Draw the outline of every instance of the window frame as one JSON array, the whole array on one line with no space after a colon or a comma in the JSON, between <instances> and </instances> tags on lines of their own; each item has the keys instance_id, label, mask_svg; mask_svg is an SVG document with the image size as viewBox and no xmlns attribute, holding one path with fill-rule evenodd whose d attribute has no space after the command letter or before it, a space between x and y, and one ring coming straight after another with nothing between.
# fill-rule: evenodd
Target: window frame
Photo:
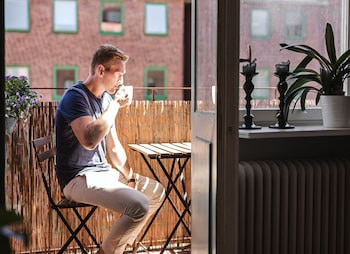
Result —
<instances>
[{"instance_id":1,"label":"window frame","mask_svg":"<svg viewBox=\"0 0 350 254\"><path fill-rule=\"evenodd\" d=\"M77 34L78 32L79 23L78 22L78 0L53 0L52 5L52 29L53 33L57 33L72 34ZM60 29L56 28L56 15L59 13L56 13L56 3L59 2L70 2L75 5L75 26L74 29L70 30L68 30ZM74 27L74 24L72 24L73 25Z\"/></svg>"},{"instance_id":2,"label":"window frame","mask_svg":"<svg viewBox=\"0 0 350 254\"><path fill-rule=\"evenodd\" d=\"M169 20L168 13L168 5L167 3L149 2L145 2L144 17L144 34L147 36L168 36L168 18ZM151 14L147 12L151 10L148 10L147 8L152 6L156 6L156 5L165 7L165 18L164 22L165 22L164 26L165 31L163 32L147 31L151 28L148 27L149 24L148 19L149 17L153 17L155 15L149 15Z\"/></svg>"},{"instance_id":3,"label":"window frame","mask_svg":"<svg viewBox=\"0 0 350 254\"><path fill-rule=\"evenodd\" d=\"M54 65L53 68L53 83L52 81L53 87L53 100L55 100L57 101L61 99L62 95L56 93L58 88L57 85L57 71L60 70L73 70L74 72L74 76L73 85L78 79L78 73L79 67L76 65Z\"/></svg>"},{"instance_id":4,"label":"window frame","mask_svg":"<svg viewBox=\"0 0 350 254\"><path fill-rule=\"evenodd\" d=\"M26 28L6 28L6 14L5 16L6 4L7 0L5 0L4 3L4 9L5 7L4 14L4 18L5 32L30 32L30 25L31 27L30 18L30 0L23 0L23 2L26 2L26 11L25 11L27 15L27 19Z\"/></svg>"},{"instance_id":5,"label":"window frame","mask_svg":"<svg viewBox=\"0 0 350 254\"><path fill-rule=\"evenodd\" d=\"M100 34L107 35L123 35L124 33L124 2L117 0L118 1L112 0L101 0L100 3L100 17L99 24L100 24L99 28L100 30ZM105 31L101 28L103 20L103 12L104 8L103 8L105 3L109 3L119 5L120 7L121 23L121 30L120 32L106 31Z\"/></svg>"},{"instance_id":6,"label":"window frame","mask_svg":"<svg viewBox=\"0 0 350 254\"><path fill-rule=\"evenodd\" d=\"M166 66L146 66L144 70L144 87L146 88L150 87L148 85L148 75L149 71L163 71L164 82L163 87L164 88L168 87L168 70ZM163 94L161 95L154 95L154 100L166 100L168 96L168 91L167 89L163 89ZM144 92L144 98L147 100L152 100L152 93L150 94L148 94L148 89L145 89Z\"/></svg>"}]
</instances>

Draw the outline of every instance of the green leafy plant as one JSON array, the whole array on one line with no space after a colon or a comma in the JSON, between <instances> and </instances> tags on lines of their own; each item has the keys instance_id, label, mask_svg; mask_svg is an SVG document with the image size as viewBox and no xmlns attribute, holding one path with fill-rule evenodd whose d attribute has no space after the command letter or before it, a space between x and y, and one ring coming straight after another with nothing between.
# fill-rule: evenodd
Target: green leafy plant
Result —
<instances>
[{"instance_id":1,"label":"green leafy plant","mask_svg":"<svg viewBox=\"0 0 350 254\"><path fill-rule=\"evenodd\" d=\"M37 106L40 101L42 97L36 91L32 91L28 82L28 78L25 76L5 76L5 107L6 105L5 113L5 117L13 117L17 120L19 119L26 120L32 113L33 109Z\"/></svg>"},{"instance_id":2,"label":"green leafy plant","mask_svg":"<svg viewBox=\"0 0 350 254\"><path fill-rule=\"evenodd\" d=\"M24 245L27 247L29 244L29 239L28 234L26 231L20 230L22 231L14 230L9 226L12 225L20 223L23 223L23 217L19 215L18 215L13 211L9 211L3 208L0 208L0 244L2 252L3 253L12 253L12 249L11 251L9 241L11 239L15 239L23 241Z\"/></svg>"},{"instance_id":3,"label":"green leafy plant","mask_svg":"<svg viewBox=\"0 0 350 254\"><path fill-rule=\"evenodd\" d=\"M293 101L295 102L293 110L298 101L300 101L301 109L305 111L305 102L309 92L316 92L315 101L318 105L321 95L344 95L344 81L350 76L350 49L345 52L337 58L334 40L334 33L331 24L327 23L325 31L325 42L328 58L319 53L318 51L308 45L298 44L290 44L280 43L281 50L288 50L305 55L305 56L292 73L291 77L292 83L286 92L285 101L285 112L288 116L288 111L290 106ZM318 71L307 67L312 60L316 60L320 66Z\"/></svg>"}]
</instances>

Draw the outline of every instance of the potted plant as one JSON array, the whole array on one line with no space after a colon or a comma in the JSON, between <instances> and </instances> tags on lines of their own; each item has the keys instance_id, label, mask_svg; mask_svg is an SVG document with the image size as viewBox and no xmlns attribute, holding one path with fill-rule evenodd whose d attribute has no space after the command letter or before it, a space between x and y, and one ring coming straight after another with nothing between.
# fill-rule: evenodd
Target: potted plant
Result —
<instances>
[{"instance_id":1,"label":"potted plant","mask_svg":"<svg viewBox=\"0 0 350 254\"><path fill-rule=\"evenodd\" d=\"M31 114L33 110L39 103L42 96L37 93L36 91L32 91L28 82L28 78L25 76L5 76L5 118L6 130L7 134L11 134L13 130L15 123L19 120L26 121Z\"/></svg>"},{"instance_id":2,"label":"potted plant","mask_svg":"<svg viewBox=\"0 0 350 254\"><path fill-rule=\"evenodd\" d=\"M349 101L350 97L345 96L344 85L344 81L350 76L350 49L349 49L337 58L335 46L333 29L331 24L327 23L325 31L325 43L328 57L325 57L316 50L308 45L296 44L290 44L280 43L281 50L287 50L306 55L296 67L291 76L292 83L286 92L285 99L285 114L288 116L289 107L294 100L295 103L293 109L294 110L296 103L300 100L301 109L305 111L305 102L309 92L316 92L315 101L317 105L321 99L321 105L324 127L349 127L350 121L350 113L346 116L342 116L338 119L335 113L328 110L326 106L334 103L327 100L334 100L338 101L343 100ZM314 60L320 64L319 70L308 68L309 63ZM350 112L350 103L344 111L343 106L336 104L336 111ZM327 118L331 116L331 120Z\"/></svg>"}]
</instances>

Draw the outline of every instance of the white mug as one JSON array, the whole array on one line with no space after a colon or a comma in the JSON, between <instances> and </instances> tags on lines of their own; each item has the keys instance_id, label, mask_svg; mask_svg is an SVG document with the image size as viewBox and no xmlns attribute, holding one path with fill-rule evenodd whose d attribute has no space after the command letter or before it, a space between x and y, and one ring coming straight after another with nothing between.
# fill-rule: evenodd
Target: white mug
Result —
<instances>
[{"instance_id":1,"label":"white mug","mask_svg":"<svg viewBox=\"0 0 350 254\"><path fill-rule=\"evenodd\" d=\"M122 88L123 89L125 90L126 94L128 94L129 101L128 105L130 105L132 101L133 97L133 86L127 85L123 85Z\"/></svg>"}]
</instances>

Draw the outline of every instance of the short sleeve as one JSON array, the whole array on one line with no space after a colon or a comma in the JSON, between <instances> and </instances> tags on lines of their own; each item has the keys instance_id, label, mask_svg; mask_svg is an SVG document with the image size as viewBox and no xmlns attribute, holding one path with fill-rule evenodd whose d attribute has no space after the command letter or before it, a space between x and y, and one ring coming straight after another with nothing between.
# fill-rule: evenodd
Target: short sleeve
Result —
<instances>
[{"instance_id":1,"label":"short sleeve","mask_svg":"<svg viewBox=\"0 0 350 254\"><path fill-rule=\"evenodd\" d=\"M69 89L64 96L60 104L60 108L59 109L68 123L69 123L78 118L84 116L91 116L90 108L88 102L82 93L80 93L77 91L73 89Z\"/></svg>"}]
</instances>

